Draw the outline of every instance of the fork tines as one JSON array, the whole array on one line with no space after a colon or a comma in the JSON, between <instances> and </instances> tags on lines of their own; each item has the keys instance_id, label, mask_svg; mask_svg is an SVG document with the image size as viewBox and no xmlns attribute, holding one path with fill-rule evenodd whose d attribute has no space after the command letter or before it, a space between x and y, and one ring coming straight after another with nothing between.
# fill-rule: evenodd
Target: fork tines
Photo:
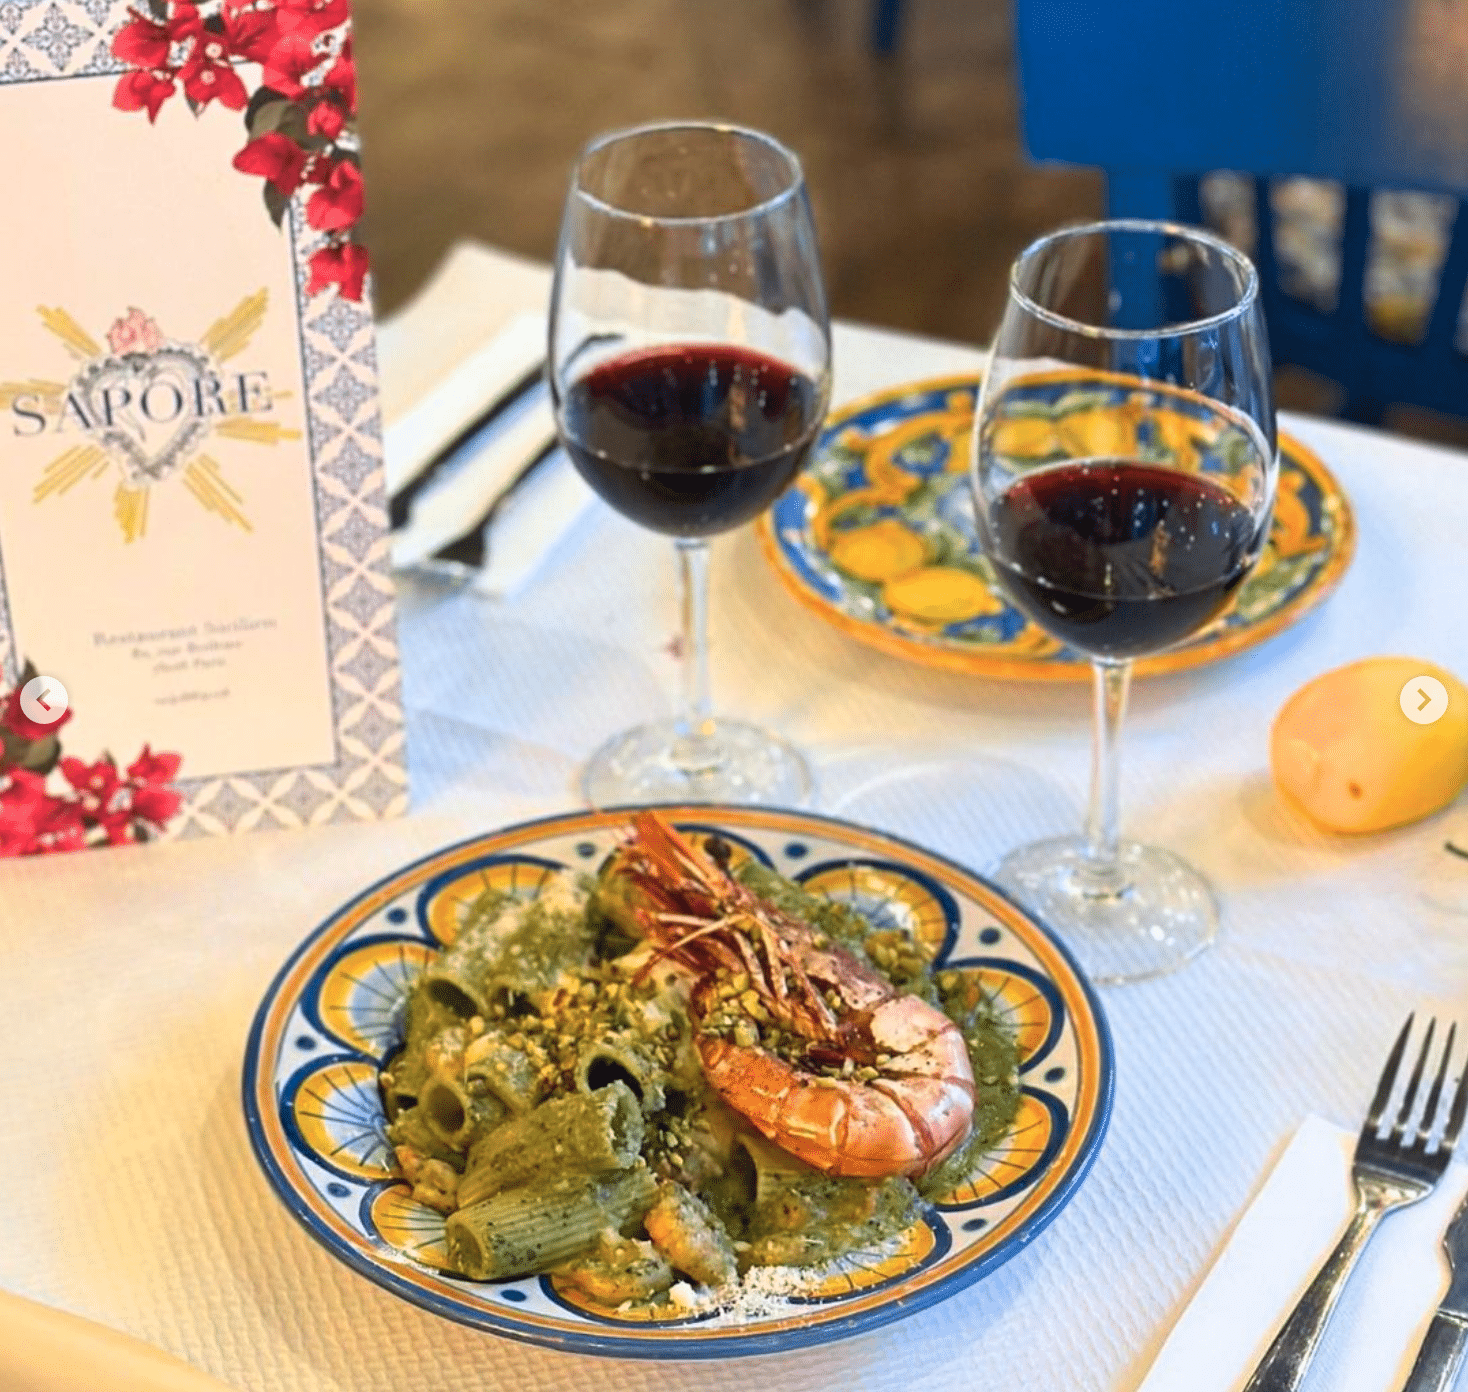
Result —
<instances>
[{"instance_id":1,"label":"fork tines","mask_svg":"<svg viewBox=\"0 0 1468 1392\"><path fill-rule=\"evenodd\" d=\"M1405 1086L1402 1101L1386 1136L1380 1134L1388 1120L1389 1104L1403 1072L1403 1065L1415 1020L1411 1014L1404 1025L1387 1060L1361 1134L1357 1157L1366 1158L1372 1153L1426 1162L1435 1173L1446 1167L1462 1128L1468 1106L1468 1089L1460 1074L1444 1097L1457 1030L1456 1023L1451 1024L1415 1131L1411 1125L1420 1089L1427 1070L1437 1026L1436 1019L1430 1019ZM1444 1123L1436 1146L1429 1150L1440 1119Z\"/></svg>"}]
</instances>

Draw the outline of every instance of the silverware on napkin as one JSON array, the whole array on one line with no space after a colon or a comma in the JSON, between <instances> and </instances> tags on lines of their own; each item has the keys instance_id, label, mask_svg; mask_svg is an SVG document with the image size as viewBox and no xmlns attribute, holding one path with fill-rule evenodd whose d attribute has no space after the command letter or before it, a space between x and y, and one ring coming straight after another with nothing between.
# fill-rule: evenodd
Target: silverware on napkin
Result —
<instances>
[{"instance_id":1,"label":"silverware on napkin","mask_svg":"<svg viewBox=\"0 0 1468 1392\"><path fill-rule=\"evenodd\" d=\"M1454 1383L1468 1349L1468 1199L1465 1199L1445 1232L1442 1245L1451 1271L1450 1285L1432 1319L1402 1392L1448 1392Z\"/></svg>"},{"instance_id":2,"label":"silverware on napkin","mask_svg":"<svg viewBox=\"0 0 1468 1392\"><path fill-rule=\"evenodd\" d=\"M553 435L543 443L512 476L469 527L458 537L434 552L430 561L459 565L475 571L481 568L486 562L489 529L500 512L555 452L560 441Z\"/></svg>"},{"instance_id":3,"label":"silverware on napkin","mask_svg":"<svg viewBox=\"0 0 1468 1392\"><path fill-rule=\"evenodd\" d=\"M395 530L405 525L409 518L413 501L446 465L488 431L493 424L539 385L544 378L545 360L541 359L508 385L505 390L486 403L483 408L434 453L422 462L413 475L392 494L389 500L390 527Z\"/></svg>"},{"instance_id":4,"label":"silverware on napkin","mask_svg":"<svg viewBox=\"0 0 1468 1392\"><path fill-rule=\"evenodd\" d=\"M1352 1169L1357 1204L1349 1225L1276 1336L1247 1384L1244 1392L1295 1392L1300 1386L1351 1271L1375 1228L1386 1214L1425 1198L1445 1172L1468 1108L1468 1088L1460 1077L1445 1097L1445 1085L1457 1027L1451 1026L1417 1126L1410 1126L1431 1050L1437 1021L1430 1021L1405 1089L1402 1104L1385 1136L1379 1134L1400 1076L1415 1017L1409 1016L1388 1058L1356 1147ZM1436 1148L1430 1146L1442 1112L1447 1112Z\"/></svg>"}]
</instances>

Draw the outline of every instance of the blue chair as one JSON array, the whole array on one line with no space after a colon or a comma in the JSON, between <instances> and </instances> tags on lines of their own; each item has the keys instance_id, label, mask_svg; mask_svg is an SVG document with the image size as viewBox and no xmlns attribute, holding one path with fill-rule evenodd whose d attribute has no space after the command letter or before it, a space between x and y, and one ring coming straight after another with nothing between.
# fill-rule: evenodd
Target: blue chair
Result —
<instances>
[{"instance_id":1,"label":"blue chair","mask_svg":"<svg viewBox=\"0 0 1468 1392\"><path fill-rule=\"evenodd\" d=\"M872 41L874 49L880 54L890 54L895 51L900 33L903 0L874 0L872 16Z\"/></svg>"},{"instance_id":2,"label":"blue chair","mask_svg":"<svg viewBox=\"0 0 1468 1392\"><path fill-rule=\"evenodd\" d=\"M1347 418L1374 424L1392 402L1468 416L1468 359L1453 346L1468 269L1468 217L1456 217L1424 339L1414 346L1390 341L1370 330L1363 306L1371 189L1380 187L1463 194L1468 186L1468 7L1443 0L1051 0L1016 0L1016 34L1024 139L1031 158L1102 167L1107 176L1107 213L1200 222L1199 175L1212 170L1242 170L1256 176L1257 261L1275 361L1306 367L1342 384ZM1287 174L1339 180L1346 188L1339 296L1333 312L1323 312L1282 292L1276 262L1268 179Z\"/></svg>"}]
</instances>

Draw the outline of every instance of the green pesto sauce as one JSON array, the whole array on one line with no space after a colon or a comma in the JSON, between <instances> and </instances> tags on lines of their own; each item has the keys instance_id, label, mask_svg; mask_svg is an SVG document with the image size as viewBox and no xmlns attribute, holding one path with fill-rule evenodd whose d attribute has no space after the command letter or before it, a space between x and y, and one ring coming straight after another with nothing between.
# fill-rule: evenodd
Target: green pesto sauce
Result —
<instances>
[{"instance_id":1,"label":"green pesto sauce","mask_svg":"<svg viewBox=\"0 0 1468 1392\"><path fill-rule=\"evenodd\" d=\"M471 902L465 911L459 930L458 938L463 939L473 935L492 925L512 900L512 896L504 890L489 888L484 890Z\"/></svg>"},{"instance_id":2,"label":"green pesto sauce","mask_svg":"<svg viewBox=\"0 0 1468 1392\"><path fill-rule=\"evenodd\" d=\"M536 900L528 906L516 927L496 943L489 978L496 987L533 999L557 985L570 965L590 961L595 943L595 929L583 911L551 910Z\"/></svg>"},{"instance_id":3,"label":"green pesto sauce","mask_svg":"<svg viewBox=\"0 0 1468 1392\"><path fill-rule=\"evenodd\" d=\"M410 1049L420 1049L434 1036L446 1029L462 1023L461 1017L450 1008L438 1002L423 990L420 980L408 997L405 1020L405 1046Z\"/></svg>"},{"instance_id":4,"label":"green pesto sauce","mask_svg":"<svg viewBox=\"0 0 1468 1392\"><path fill-rule=\"evenodd\" d=\"M849 1252L868 1249L911 1226L922 1209L918 1191L905 1179L891 1179L875 1184L866 1180L834 1178L814 1174L793 1176L754 1210L744 1235L749 1244L748 1261L755 1265L805 1266L820 1265Z\"/></svg>"},{"instance_id":5,"label":"green pesto sauce","mask_svg":"<svg viewBox=\"0 0 1468 1392\"><path fill-rule=\"evenodd\" d=\"M402 1112L387 1128L388 1139L394 1147L405 1146L417 1151L426 1158L444 1161L457 1170L461 1170L465 1164L463 1155L439 1140L428 1125L419 1108L415 1106Z\"/></svg>"},{"instance_id":6,"label":"green pesto sauce","mask_svg":"<svg viewBox=\"0 0 1468 1392\"><path fill-rule=\"evenodd\" d=\"M919 1190L926 1198L939 1199L964 1181L974 1170L983 1155L995 1147L1011 1129L1019 1107L1018 1052L1012 1033L999 1022L987 1001L984 1008L971 1012L968 1021L957 1017L951 1009L946 1012L961 1026L968 1048L976 1084L974 1113L969 1139L944 1162L917 1182Z\"/></svg>"},{"instance_id":7,"label":"green pesto sauce","mask_svg":"<svg viewBox=\"0 0 1468 1392\"><path fill-rule=\"evenodd\" d=\"M784 912L827 934L835 941L860 954L867 938L873 931L870 924L847 905L813 895L752 858L734 869L735 877L749 889Z\"/></svg>"}]
</instances>

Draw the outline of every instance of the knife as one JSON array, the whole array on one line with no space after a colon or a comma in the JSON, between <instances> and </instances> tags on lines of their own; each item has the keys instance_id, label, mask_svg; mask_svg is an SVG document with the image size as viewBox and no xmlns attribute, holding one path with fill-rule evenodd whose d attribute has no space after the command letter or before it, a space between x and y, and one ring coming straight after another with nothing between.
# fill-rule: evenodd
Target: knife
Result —
<instances>
[{"instance_id":1,"label":"knife","mask_svg":"<svg viewBox=\"0 0 1468 1392\"><path fill-rule=\"evenodd\" d=\"M487 533L496 516L518 491L555 452L559 444L558 437L552 436L532 454L465 532L433 553L431 560L456 564L477 570L485 564L487 546Z\"/></svg>"},{"instance_id":2,"label":"knife","mask_svg":"<svg viewBox=\"0 0 1468 1392\"><path fill-rule=\"evenodd\" d=\"M1448 1291L1434 1315L1402 1392L1447 1392L1454 1384L1468 1348L1468 1199L1464 1200L1444 1235L1443 1245L1452 1275Z\"/></svg>"},{"instance_id":3,"label":"knife","mask_svg":"<svg viewBox=\"0 0 1468 1392\"><path fill-rule=\"evenodd\" d=\"M541 359L514 381L500 394L489 402L431 457L389 499L390 526L394 530L401 528L407 522L413 501L434 478L442 468L473 440L542 382L545 371L545 361Z\"/></svg>"}]
</instances>

